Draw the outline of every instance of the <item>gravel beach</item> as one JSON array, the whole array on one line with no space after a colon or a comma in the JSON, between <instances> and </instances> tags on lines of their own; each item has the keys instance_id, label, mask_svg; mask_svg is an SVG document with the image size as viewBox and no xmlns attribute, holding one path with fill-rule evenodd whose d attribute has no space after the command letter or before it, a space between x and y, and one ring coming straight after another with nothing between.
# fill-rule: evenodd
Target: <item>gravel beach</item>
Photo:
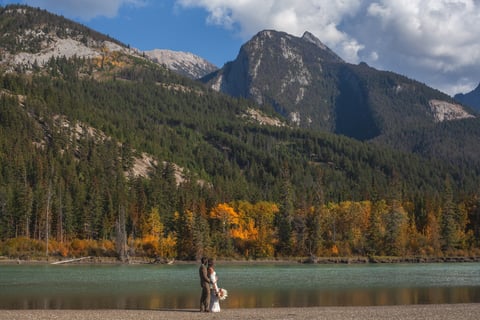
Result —
<instances>
[{"instance_id":1,"label":"gravel beach","mask_svg":"<svg viewBox=\"0 0 480 320\"><path fill-rule=\"evenodd\" d=\"M260 308L238 309L226 309L219 313L201 313L196 310L183 309L175 310L0 310L0 320L45 320L49 319L64 320L114 320L118 319L127 320L180 319L270 319L280 320L287 319L323 319L327 320L354 319L411 319L434 319L439 320L448 319L477 320L480 314L480 303L472 304L413 305L368 307L320 307L298 308Z\"/></svg>"}]
</instances>

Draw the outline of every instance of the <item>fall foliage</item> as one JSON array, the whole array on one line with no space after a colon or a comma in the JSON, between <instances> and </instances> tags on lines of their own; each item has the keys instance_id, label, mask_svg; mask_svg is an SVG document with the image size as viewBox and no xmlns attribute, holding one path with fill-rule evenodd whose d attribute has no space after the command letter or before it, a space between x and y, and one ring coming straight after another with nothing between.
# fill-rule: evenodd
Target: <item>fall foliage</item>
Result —
<instances>
[{"instance_id":1,"label":"fall foliage","mask_svg":"<svg viewBox=\"0 0 480 320\"><path fill-rule=\"evenodd\" d=\"M473 253L478 252L474 245L475 241L473 230L468 229L472 223L469 219L469 210L465 204L456 205L450 204L453 214L442 208L429 208L425 222L422 226L415 222L415 217L410 210L415 207L410 203L402 204L396 200L389 204L386 200L373 201L329 203L296 211L292 221L294 256L399 256L436 256ZM195 254L200 252L216 256L246 259L273 258L279 254L275 250L278 239L278 229L275 218L280 212L276 203L262 201L254 203L245 201L236 201L229 203L217 203L205 214L197 214L191 211L174 213L175 230L166 230L159 209L154 207L136 219L138 236L134 237L130 235L128 241L129 255L147 258L196 258ZM50 240L48 253L52 256L67 257L94 256L116 256L114 241L106 239L75 239L65 241ZM46 241L33 239L26 237L19 237L4 240L1 244L0 254L11 257L34 256L43 256L46 251ZM195 242L201 232L205 232L204 239L210 239L200 245ZM442 227L446 219L450 219L451 228ZM199 225L205 225L203 229L199 230Z\"/></svg>"}]
</instances>

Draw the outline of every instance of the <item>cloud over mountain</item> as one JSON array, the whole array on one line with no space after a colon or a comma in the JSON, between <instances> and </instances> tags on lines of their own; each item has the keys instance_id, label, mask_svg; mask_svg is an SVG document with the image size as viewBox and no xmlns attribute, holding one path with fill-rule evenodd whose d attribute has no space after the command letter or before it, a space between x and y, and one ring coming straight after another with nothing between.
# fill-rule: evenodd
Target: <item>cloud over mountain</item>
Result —
<instances>
[{"instance_id":1,"label":"cloud over mountain","mask_svg":"<svg viewBox=\"0 0 480 320\"><path fill-rule=\"evenodd\" d=\"M273 29L299 36L306 31L310 31L348 62L356 63L363 61L376 68L394 71L421 81L452 95L459 92L469 92L478 84L480 71L480 35L477 31L480 23L480 0L344 0L340 1L322 0L187 0L168 0L175 3L177 10L185 10L193 8L205 10L207 23L224 28L242 37L242 41L246 41L260 30ZM152 2L145 0L62 0L25 0L21 2L35 7L39 7L71 17L77 17L86 20L101 16L110 18L116 16L122 7L152 6Z\"/></svg>"},{"instance_id":2,"label":"cloud over mountain","mask_svg":"<svg viewBox=\"0 0 480 320\"><path fill-rule=\"evenodd\" d=\"M84 0L80 1L76 0L64 0L60 1L56 0L29 0L24 2L30 6L44 8L50 11L56 12L60 12L68 16L81 18L87 20L100 16L111 18L117 15L120 8L125 5L141 6L146 5L146 0L140 0Z\"/></svg>"},{"instance_id":3,"label":"cloud over mountain","mask_svg":"<svg viewBox=\"0 0 480 320\"><path fill-rule=\"evenodd\" d=\"M281 1L231 0L177 0L178 4L186 8L193 7L201 7L209 12L208 22L234 30L246 38L263 29L275 29L298 35L307 30L313 33L346 60L355 63L364 61L376 67L394 71L408 75L451 94L471 89L478 83L480 48L480 35L477 31L480 18L480 5L478 1L470 0L411 0L407 1L389 0L348 0L340 1L318 0L285 0Z\"/></svg>"}]
</instances>

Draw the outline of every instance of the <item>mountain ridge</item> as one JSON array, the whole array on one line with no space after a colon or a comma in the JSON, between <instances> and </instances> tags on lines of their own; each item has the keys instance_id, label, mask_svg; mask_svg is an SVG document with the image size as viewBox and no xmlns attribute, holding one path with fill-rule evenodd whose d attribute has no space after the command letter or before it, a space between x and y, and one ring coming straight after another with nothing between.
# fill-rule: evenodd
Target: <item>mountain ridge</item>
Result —
<instances>
[{"instance_id":1,"label":"mountain ridge","mask_svg":"<svg viewBox=\"0 0 480 320\"><path fill-rule=\"evenodd\" d=\"M345 135L362 140L374 138L399 121L403 121L405 126L415 123L431 124L436 121L445 121L475 116L444 94L423 84L391 72L379 71L365 64L353 65L345 62L311 33L307 32L301 37L296 37L283 32L264 29L243 45L236 59L203 79L211 88L234 96L252 99L259 105L271 104L281 114L289 119L291 124L306 128L318 129ZM409 118L387 115L388 112L405 113L399 103L410 107ZM408 101L409 97L401 98L406 95L413 96L421 91L418 101ZM386 101L391 106L389 111L383 107ZM354 113L357 120L354 124L350 118Z\"/></svg>"},{"instance_id":2,"label":"mountain ridge","mask_svg":"<svg viewBox=\"0 0 480 320\"><path fill-rule=\"evenodd\" d=\"M164 49L152 49L154 50L144 51L145 55L157 63L166 65L167 68L178 73L178 74L186 76L192 79L199 79L217 70L219 68L205 59L189 52L176 51Z\"/></svg>"},{"instance_id":3,"label":"mountain ridge","mask_svg":"<svg viewBox=\"0 0 480 320\"><path fill-rule=\"evenodd\" d=\"M464 93L455 94L454 99L460 102L473 108L477 111L480 112L480 82L479 84L475 89L470 92L463 94Z\"/></svg>"},{"instance_id":4,"label":"mountain ridge","mask_svg":"<svg viewBox=\"0 0 480 320\"><path fill-rule=\"evenodd\" d=\"M130 54L139 54L119 41L82 25L43 10L20 5L11 5L0 9L0 13L4 22L0 27L1 33L0 37L2 50L2 64L15 65L28 68L35 64L42 66L52 57L64 56L68 58L75 56L82 58L89 58L100 56L103 49L126 51Z\"/></svg>"},{"instance_id":5,"label":"mountain ridge","mask_svg":"<svg viewBox=\"0 0 480 320\"><path fill-rule=\"evenodd\" d=\"M160 64L181 75L196 79L214 71L218 68L206 60L191 53L177 51L157 49L143 52L119 41L80 24L75 23L60 16L48 13L48 22L45 18L47 11L19 5L4 7L0 12L6 22L0 28L0 39L3 50L1 64L8 67L8 71L16 68L31 69L35 67L42 67L52 58L78 58L103 60L110 55L128 55L140 59L147 58L156 63ZM16 33L9 32L13 28L12 24L17 29ZM24 28L31 24L32 28Z\"/></svg>"},{"instance_id":6,"label":"mountain ridge","mask_svg":"<svg viewBox=\"0 0 480 320\"><path fill-rule=\"evenodd\" d=\"M479 165L480 151L475 144L461 144L457 139L461 136L461 140L473 142L479 138L476 130L464 131L462 125L473 129L478 120L478 113L472 109L460 104L448 95L415 80L392 72L379 70L362 63L356 65L345 62L313 35L306 31L301 38L282 32L264 29L243 45L236 59L201 80L213 89L234 96L252 100L261 107L274 110L286 119L290 126L340 135L390 148L394 148L434 160L441 156L442 161L452 162L459 166L466 161L474 166ZM437 137L443 136L444 141L448 141L448 145L426 132L437 132ZM452 125L441 125L450 121Z\"/></svg>"}]
</instances>

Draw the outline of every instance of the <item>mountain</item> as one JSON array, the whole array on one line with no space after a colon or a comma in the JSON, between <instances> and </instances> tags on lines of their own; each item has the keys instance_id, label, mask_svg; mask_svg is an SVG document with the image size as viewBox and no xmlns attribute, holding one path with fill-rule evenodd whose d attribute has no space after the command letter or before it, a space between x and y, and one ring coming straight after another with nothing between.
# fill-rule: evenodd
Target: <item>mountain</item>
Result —
<instances>
[{"instance_id":1,"label":"mountain","mask_svg":"<svg viewBox=\"0 0 480 320\"><path fill-rule=\"evenodd\" d=\"M290 126L316 131L333 133L408 153L412 153L433 161L440 160L455 166L462 167L467 163L476 171L480 166L480 149L477 142L480 134L475 128L480 124L475 111L458 103L449 96L424 84L396 73L378 70L363 63L356 65L348 64L308 31L301 38L282 32L266 30L260 32L242 46L236 59L201 80L215 90L237 97L248 98L267 110L272 110L285 118Z\"/></svg>"},{"instance_id":2,"label":"mountain","mask_svg":"<svg viewBox=\"0 0 480 320\"><path fill-rule=\"evenodd\" d=\"M217 70L219 68L214 65L203 58L188 52L175 51L169 50L156 49L144 52L146 56L150 58L157 63L162 64L181 75L194 79L199 79Z\"/></svg>"},{"instance_id":3,"label":"mountain","mask_svg":"<svg viewBox=\"0 0 480 320\"><path fill-rule=\"evenodd\" d=\"M42 68L52 57L79 58L96 60L100 64L114 68L122 64L129 64L128 60L132 58L141 59L147 57L156 63L164 65L175 72L193 79L199 78L218 69L214 65L204 59L189 53L166 50L156 50L141 52L126 45L121 42L59 16L50 14L42 10L34 11L26 7L7 7L0 12L5 22L0 27L0 46L2 50L2 59L1 64L11 70L18 69L29 69L34 66ZM17 30L13 34L11 30Z\"/></svg>"},{"instance_id":4,"label":"mountain","mask_svg":"<svg viewBox=\"0 0 480 320\"><path fill-rule=\"evenodd\" d=\"M310 123L309 130L317 123L329 123L333 128L341 126L341 121L331 122L332 117L348 116L348 110L330 110L325 107L334 102L344 108L348 108L345 95L332 99L339 88L353 96L360 92L373 96L367 89L364 78L375 78L378 83L397 78L408 83L416 83L390 73L379 72L365 65L354 66L347 64L310 33L306 33L300 38L273 31L263 31L243 46L238 59L210 76L226 74L221 77L224 88L243 88L232 95L245 95L250 91L259 102L270 99L267 94L283 87L285 102L297 88L296 96L298 100L298 122L285 123L283 116L287 112L277 113L280 99L273 101L274 108L257 105L246 100L234 100L205 89L203 85L170 72L121 42L59 16L25 6L8 6L0 10L1 51L2 55L0 66L5 71L2 96L17 96L19 100L33 103L32 108L40 108L56 120L49 127L46 137L52 136L52 127L82 127L84 132L96 132L101 141L116 139L133 147L131 165L138 164L144 168L132 170L146 176L156 163L172 162L179 168L205 174L208 181L216 180L216 175L226 174L208 163L229 162L228 166L239 179L249 179L248 184L271 179L264 176L260 178L259 173L275 176L279 169L267 158L281 154L294 167L303 163L304 156L312 163L336 163L341 154L355 156L348 149L369 149L368 153L392 153L388 146L365 146L353 140L315 131L297 132L303 123ZM323 168L338 180L350 184L344 165ZM210 162L191 152L197 152L200 144L211 155L225 155L227 159ZM264 93L256 89L247 89L250 83L270 85L271 91ZM365 159L363 170L377 170L378 162ZM432 107L448 109L450 105L431 99L427 99ZM405 94L419 89L396 86L394 94ZM331 99L323 99L320 107L315 101L319 93L331 93ZM46 128L38 114L31 113L39 127ZM427 165L422 159L411 159L418 168ZM245 81L236 83L236 72L243 72ZM271 144L289 146L283 151L271 149ZM304 121L307 104L311 107L310 121ZM37 137L34 144L45 145L48 138ZM29 83L32 77L41 80L45 88L40 89L40 83ZM401 173L408 176L419 170L411 168ZM342 77L341 86L337 87L338 73L340 69ZM30 95L19 89L25 86L29 86ZM356 119L362 114L353 112L349 117ZM273 80L287 78L291 81L279 83ZM167 132L160 137L158 125ZM434 97L441 98L438 93L427 90ZM66 90L75 96L65 98ZM332 172L337 172L347 176L341 178ZM51 92L56 92L56 99L50 98ZM370 106L366 103L361 105L366 111ZM406 158L404 153L392 157ZM356 181L352 186L368 183ZM337 146L338 142L345 145L347 149ZM256 68L240 68L253 64ZM250 191L259 189L251 184ZM62 91L55 86L69 88ZM350 194L364 192L360 189ZM315 93L321 86L323 91ZM388 78L378 77L379 73ZM375 118L372 114L364 117ZM446 169L436 169L440 173Z\"/></svg>"},{"instance_id":5,"label":"mountain","mask_svg":"<svg viewBox=\"0 0 480 320\"><path fill-rule=\"evenodd\" d=\"M33 67L42 67L53 57L92 59L101 64L111 64L111 58L119 61L127 56L134 57L140 57L139 52L116 40L91 29L40 9L34 10L26 6L8 6L0 9L2 21L0 25L0 39L1 65L8 70L27 70Z\"/></svg>"},{"instance_id":6,"label":"mountain","mask_svg":"<svg viewBox=\"0 0 480 320\"><path fill-rule=\"evenodd\" d=\"M473 108L478 111L480 111L480 83L474 90L470 92L465 94L461 93L455 95L454 98L457 101L461 103L469 106Z\"/></svg>"},{"instance_id":7,"label":"mountain","mask_svg":"<svg viewBox=\"0 0 480 320\"><path fill-rule=\"evenodd\" d=\"M276 101L260 106L251 100L216 92L202 83L177 74L118 41L61 17L27 6L11 5L0 10L0 256L44 255L46 240L50 254L60 257L102 254L124 258L128 255L182 259L195 259L204 253L214 253L219 256L248 258L340 254L433 255L471 249L478 240L478 183L480 176L478 150L478 119L472 117L454 121L444 121L456 116L449 102L444 102L441 94L396 75L377 71L365 65L349 66L310 34L297 38L274 32L262 32L265 44L275 37L279 41L272 50L256 52L296 64L297 68L284 64L285 70L269 70L279 66L269 59L259 60L256 79L275 74L285 77L290 73L296 92L284 81L285 102L292 95L299 98L299 107L308 101L311 105L311 125L303 128L305 110L299 110L298 122L287 122L288 111ZM374 139L363 141L334 133L347 117L357 119L372 108L383 119L398 115L397 131L383 126L372 112L368 116L381 135L369 133ZM338 108L333 112L325 107L324 114L338 117L335 121L317 116L313 88L320 90L317 79L332 99L320 102ZM243 58L229 65L235 72L243 70L234 64L250 64L245 44ZM246 70L244 82L236 88L246 90L252 79ZM334 130L313 129L319 123L330 124ZM438 157L425 156L411 148L428 152L437 151ZM423 118L412 111L424 108L426 102L428 106ZM266 99L267 94L253 90L257 98ZM272 90L283 87L270 78ZM300 60L296 45L304 48ZM415 120L429 125L415 126ZM390 97L400 97L395 105ZM396 79L404 81L399 88ZM436 119L430 108L437 110Z\"/></svg>"},{"instance_id":8,"label":"mountain","mask_svg":"<svg viewBox=\"0 0 480 320\"><path fill-rule=\"evenodd\" d=\"M318 89L326 96L333 94L333 89L329 82L329 78L324 76L328 71L324 70L324 65L342 63L342 59L330 50L311 34L307 33L301 39L281 32L267 30L259 33L249 41L241 47L239 54L235 60L226 64L223 68L204 78L212 88L236 97L250 98L260 105L271 105L282 115L290 119L291 123L300 127L331 128L331 120L333 116L326 101L316 100Z\"/></svg>"},{"instance_id":9,"label":"mountain","mask_svg":"<svg viewBox=\"0 0 480 320\"><path fill-rule=\"evenodd\" d=\"M300 38L281 32L266 30L259 33L242 46L236 59L202 80L214 89L238 97L243 97L251 99L260 105L272 105L276 111L288 119L291 125L341 134L360 140L369 140L398 130L422 126L455 119L474 118L473 114L454 101L449 96L418 82L394 73L376 70L363 63L354 65L345 62L311 33L307 32Z\"/></svg>"}]
</instances>

